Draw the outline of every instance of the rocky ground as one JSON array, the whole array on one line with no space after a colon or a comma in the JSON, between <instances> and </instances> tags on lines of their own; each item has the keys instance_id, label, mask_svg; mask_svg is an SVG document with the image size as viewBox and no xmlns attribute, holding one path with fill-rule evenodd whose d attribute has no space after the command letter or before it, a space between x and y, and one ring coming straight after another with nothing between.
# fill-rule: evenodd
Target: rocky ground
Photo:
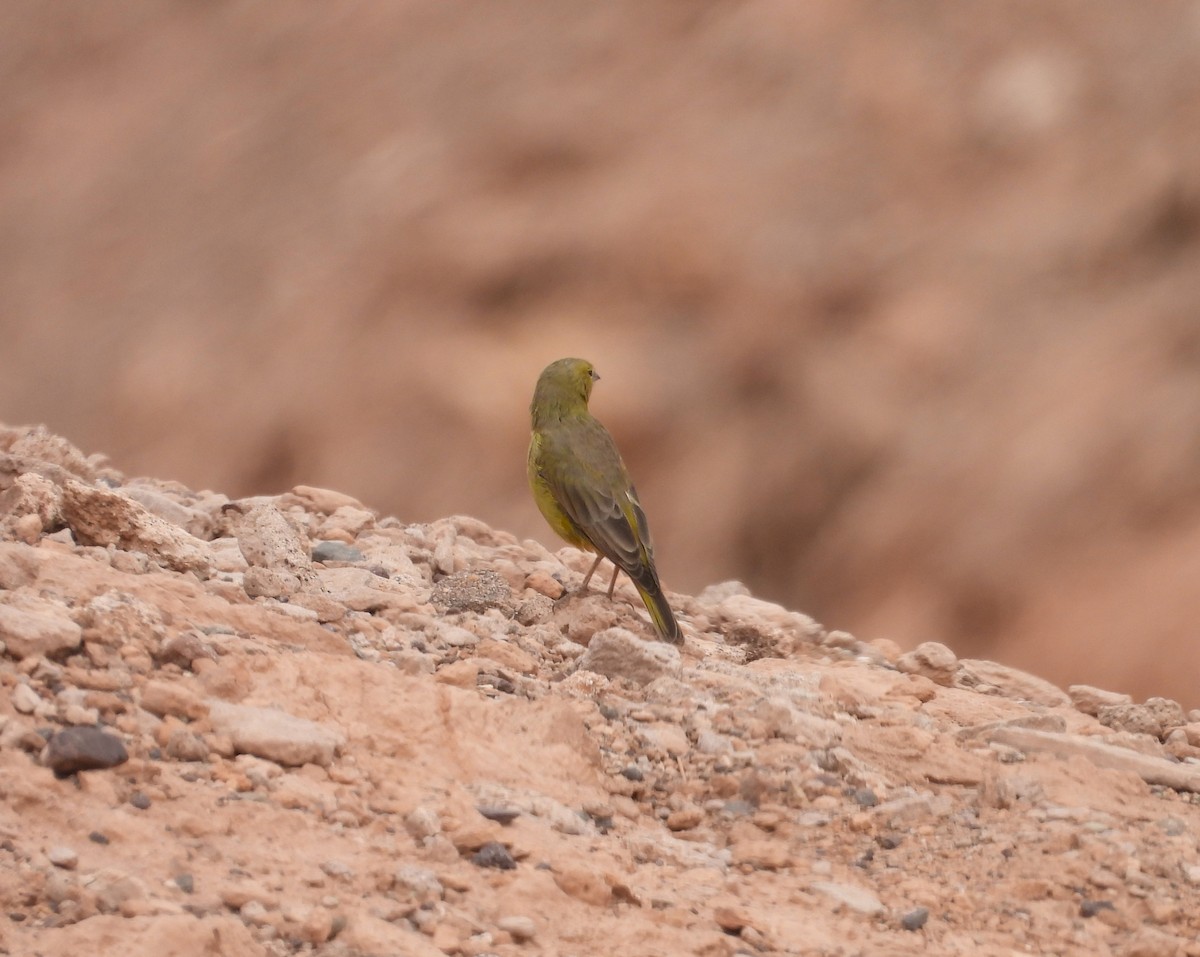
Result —
<instances>
[{"instance_id":1,"label":"rocky ground","mask_svg":"<svg viewBox=\"0 0 1200 957\"><path fill-rule=\"evenodd\" d=\"M687 638L681 650L655 641L634 593L574 595L588 558L569 548L555 553L464 516L410 526L337 492L309 487L242 501L164 481L126 478L42 429L1 429L0 443L0 953L19 955L379 955L707 955L1200 955L1200 715L1161 698L1142 703L1086 685L1062 690L1032 675L929 644L907 653L886 642L866 644L725 583L674 598Z\"/></svg>"}]
</instances>

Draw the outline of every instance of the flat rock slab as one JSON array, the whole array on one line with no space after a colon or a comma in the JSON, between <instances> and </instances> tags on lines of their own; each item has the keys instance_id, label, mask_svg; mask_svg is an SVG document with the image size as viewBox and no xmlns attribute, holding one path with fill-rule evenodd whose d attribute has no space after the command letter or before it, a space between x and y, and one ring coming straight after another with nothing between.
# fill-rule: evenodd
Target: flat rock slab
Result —
<instances>
[{"instance_id":1,"label":"flat rock slab","mask_svg":"<svg viewBox=\"0 0 1200 957\"><path fill-rule=\"evenodd\" d=\"M230 735L236 751L267 759L285 766L299 766L310 763L328 767L345 743L345 736L336 729L274 709L212 701L208 715L215 731Z\"/></svg>"}]
</instances>

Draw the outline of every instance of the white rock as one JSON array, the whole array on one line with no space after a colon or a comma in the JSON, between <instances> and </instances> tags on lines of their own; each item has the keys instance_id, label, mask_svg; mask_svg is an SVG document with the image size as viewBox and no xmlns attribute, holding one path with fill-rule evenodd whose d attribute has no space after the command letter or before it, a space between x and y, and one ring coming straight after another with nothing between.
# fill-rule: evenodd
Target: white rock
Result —
<instances>
[{"instance_id":1,"label":"white rock","mask_svg":"<svg viewBox=\"0 0 1200 957\"><path fill-rule=\"evenodd\" d=\"M953 683L958 671L958 660L953 651L943 644L936 642L928 641L922 643L912 650L901 655L896 662L896 667L902 672L921 675L940 685L949 686Z\"/></svg>"},{"instance_id":2,"label":"white rock","mask_svg":"<svg viewBox=\"0 0 1200 957\"><path fill-rule=\"evenodd\" d=\"M42 700L33 688L23 682L17 684L11 692L10 699L15 710L23 714L33 714Z\"/></svg>"},{"instance_id":3,"label":"white rock","mask_svg":"<svg viewBox=\"0 0 1200 957\"><path fill-rule=\"evenodd\" d=\"M822 881L812 884L813 889L831 898L835 901L859 913L870 916L874 916L885 912L885 907L874 893L864 887L837 882L828 882Z\"/></svg>"},{"instance_id":4,"label":"white rock","mask_svg":"<svg viewBox=\"0 0 1200 957\"><path fill-rule=\"evenodd\" d=\"M229 734L237 752L254 755L287 766L297 766L310 763L328 766L345 742L344 735L336 729L274 709L249 706L215 700L210 702L209 717L215 732Z\"/></svg>"},{"instance_id":5,"label":"white rock","mask_svg":"<svg viewBox=\"0 0 1200 957\"><path fill-rule=\"evenodd\" d=\"M47 852L47 858L53 866L68 870L74 870L78 865L78 853L73 849L66 846L57 846L50 848Z\"/></svg>"},{"instance_id":6,"label":"white rock","mask_svg":"<svg viewBox=\"0 0 1200 957\"><path fill-rule=\"evenodd\" d=\"M51 657L78 648L82 640L82 631L79 625L63 615L61 606L39 599L24 599L21 608L10 605L0 605L0 640L4 641L10 655L19 658L34 656Z\"/></svg>"},{"instance_id":7,"label":"white rock","mask_svg":"<svg viewBox=\"0 0 1200 957\"><path fill-rule=\"evenodd\" d=\"M665 643L642 640L628 630L614 627L600 631L593 635L585 653L580 657L577 667L581 670L596 672L610 678L625 678L644 686L662 675L677 674L681 669L679 649Z\"/></svg>"}]
</instances>

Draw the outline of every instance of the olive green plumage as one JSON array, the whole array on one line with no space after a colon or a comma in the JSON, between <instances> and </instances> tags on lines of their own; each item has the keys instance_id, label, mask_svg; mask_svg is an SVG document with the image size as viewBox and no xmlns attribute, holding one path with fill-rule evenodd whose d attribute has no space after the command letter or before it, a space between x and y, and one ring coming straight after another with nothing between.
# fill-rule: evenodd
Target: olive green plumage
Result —
<instances>
[{"instance_id":1,"label":"olive green plumage","mask_svg":"<svg viewBox=\"0 0 1200 957\"><path fill-rule=\"evenodd\" d=\"M539 377L531 405L532 435L528 460L528 478L535 502L554 531L572 546L597 553L597 558L583 581L584 589L602 559L607 558L616 566L607 592L611 598L618 573L623 570L632 580L661 638L674 643L682 642L682 633L659 584L647 521L623 461L609 432L589 413L587 405L594 381L599 378L589 361L569 357L549 364Z\"/></svg>"}]
</instances>

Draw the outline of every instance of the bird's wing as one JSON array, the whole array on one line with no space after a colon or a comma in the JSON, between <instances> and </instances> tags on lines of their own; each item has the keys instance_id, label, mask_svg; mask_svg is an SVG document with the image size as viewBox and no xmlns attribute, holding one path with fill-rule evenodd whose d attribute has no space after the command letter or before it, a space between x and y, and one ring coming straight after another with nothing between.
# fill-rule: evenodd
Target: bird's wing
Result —
<instances>
[{"instance_id":1,"label":"bird's wing","mask_svg":"<svg viewBox=\"0 0 1200 957\"><path fill-rule=\"evenodd\" d=\"M651 542L646 517L611 436L595 419L573 429L569 437L570 452L554 457L555 461L568 464L551 470L544 477L564 511L599 552L639 582L654 574Z\"/></svg>"}]
</instances>

